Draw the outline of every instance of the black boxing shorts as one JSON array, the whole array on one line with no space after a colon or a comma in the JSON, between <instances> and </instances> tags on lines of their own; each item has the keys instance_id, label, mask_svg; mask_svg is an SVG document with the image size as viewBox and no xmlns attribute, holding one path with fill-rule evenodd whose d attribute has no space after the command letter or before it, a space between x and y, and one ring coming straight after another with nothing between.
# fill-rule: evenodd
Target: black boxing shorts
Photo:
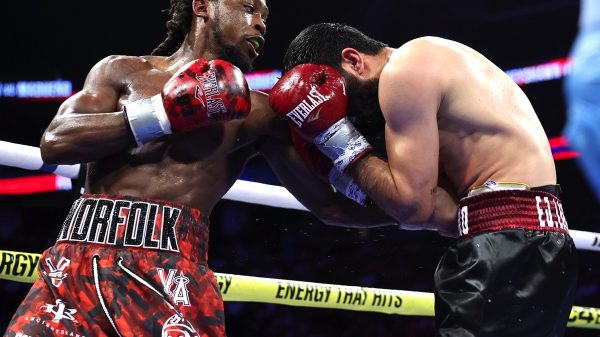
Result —
<instances>
[{"instance_id":1,"label":"black boxing shorts","mask_svg":"<svg viewBox=\"0 0 600 337\"><path fill-rule=\"evenodd\" d=\"M34 284L12 319L4 335L9 337L54 336L96 337L101 336L176 336L180 337L205 336L225 336L223 302L215 277L207 265L208 219L199 210L168 202L121 196L86 195L74 202L55 245L43 253L38 267L40 278Z\"/></svg>"},{"instance_id":2,"label":"black boxing shorts","mask_svg":"<svg viewBox=\"0 0 600 337\"><path fill-rule=\"evenodd\" d=\"M568 231L568 227L559 198L554 194L534 189L528 190L508 190L492 191L460 199L458 213L459 239L449 247L441 259L435 273L434 284L437 336L451 337L506 337L510 336L549 337L563 336L573 303L578 272L576 249Z\"/></svg>"}]
</instances>

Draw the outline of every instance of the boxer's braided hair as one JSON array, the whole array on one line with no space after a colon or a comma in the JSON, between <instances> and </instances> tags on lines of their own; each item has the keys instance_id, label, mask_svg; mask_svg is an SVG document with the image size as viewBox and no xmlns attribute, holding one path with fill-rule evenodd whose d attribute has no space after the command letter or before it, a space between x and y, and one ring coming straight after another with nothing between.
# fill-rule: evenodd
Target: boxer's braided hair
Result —
<instances>
[{"instance_id":1,"label":"boxer's braided hair","mask_svg":"<svg viewBox=\"0 0 600 337\"><path fill-rule=\"evenodd\" d=\"M193 16L192 4L192 0L170 0L171 8L163 11L169 13L169 19L166 23L167 33L165 40L158 45L152 52L152 55L165 56L172 55L180 46L183 42L187 33L189 32Z\"/></svg>"}]
</instances>

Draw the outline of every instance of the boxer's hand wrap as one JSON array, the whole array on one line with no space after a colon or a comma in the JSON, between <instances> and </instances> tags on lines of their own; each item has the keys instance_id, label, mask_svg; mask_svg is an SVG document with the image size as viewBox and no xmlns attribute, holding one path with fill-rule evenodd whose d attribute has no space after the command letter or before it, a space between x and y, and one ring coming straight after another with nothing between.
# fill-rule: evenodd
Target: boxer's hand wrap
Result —
<instances>
[{"instance_id":1,"label":"boxer's hand wrap","mask_svg":"<svg viewBox=\"0 0 600 337\"><path fill-rule=\"evenodd\" d=\"M365 138L346 117L344 117L314 139L314 142L318 149L333 161L335 167L341 172L345 172L348 167L365 154L372 151L372 147Z\"/></svg>"},{"instance_id":2,"label":"boxer's hand wrap","mask_svg":"<svg viewBox=\"0 0 600 337\"><path fill-rule=\"evenodd\" d=\"M329 66L310 64L301 64L286 72L270 92L269 101L274 110L282 116L287 117L305 139L313 141L319 150L332 160L336 168L343 173L359 158L372 150L371 146L355 127L346 119L348 99L346 95L343 78L335 69Z\"/></svg>"},{"instance_id":3,"label":"boxer's hand wrap","mask_svg":"<svg viewBox=\"0 0 600 337\"><path fill-rule=\"evenodd\" d=\"M368 198L367 194L361 189L351 177L341 172L334 166L329 173L329 180L333 187L339 192L343 194L350 199L363 206L367 205Z\"/></svg>"},{"instance_id":4,"label":"boxer's hand wrap","mask_svg":"<svg viewBox=\"0 0 600 337\"><path fill-rule=\"evenodd\" d=\"M314 144L304 140L295 128L290 127L290 134L293 146L311 171L324 182L332 185L336 191L340 192L350 199L364 206L367 201L367 196L354 181L351 177L340 172L337 168L333 167L331 160L318 150Z\"/></svg>"},{"instance_id":5,"label":"boxer's hand wrap","mask_svg":"<svg viewBox=\"0 0 600 337\"><path fill-rule=\"evenodd\" d=\"M163 105L161 94L147 98L141 99L125 105L124 110L125 116L129 124L132 135L138 147L147 142L158 138L164 135L172 133L171 126L166 112Z\"/></svg>"},{"instance_id":6,"label":"boxer's hand wrap","mask_svg":"<svg viewBox=\"0 0 600 337\"><path fill-rule=\"evenodd\" d=\"M161 94L149 98L145 98L125 105L124 112L135 140L138 146L167 134L176 133L184 133L194 129L218 122L245 117L250 113L250 93L243 74L238 68L226 61L198 59L183 66L165 84Z\"/></svg>"}]
</instances>

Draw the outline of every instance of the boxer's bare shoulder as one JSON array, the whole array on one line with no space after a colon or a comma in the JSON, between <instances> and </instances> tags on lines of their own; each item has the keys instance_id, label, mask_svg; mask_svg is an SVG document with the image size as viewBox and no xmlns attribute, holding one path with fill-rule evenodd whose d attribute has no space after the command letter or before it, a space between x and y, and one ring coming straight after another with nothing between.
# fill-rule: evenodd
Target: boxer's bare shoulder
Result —
<instances>
[{"instance_id":1,"label":"boxer's bare shoulder","mask_svg":"<svg viewBox=\"0 0 600 337\"><path fill-rule=\"evenodd\" d=\"M90 71L89 75L93 75L105 78L111 78L117 80L125 78L130 74L140 71L146 71L156 69L161 62L154 57L145 57L122 55L111 55L102 59L95 64Z\"/></svg>"}]
</instances>

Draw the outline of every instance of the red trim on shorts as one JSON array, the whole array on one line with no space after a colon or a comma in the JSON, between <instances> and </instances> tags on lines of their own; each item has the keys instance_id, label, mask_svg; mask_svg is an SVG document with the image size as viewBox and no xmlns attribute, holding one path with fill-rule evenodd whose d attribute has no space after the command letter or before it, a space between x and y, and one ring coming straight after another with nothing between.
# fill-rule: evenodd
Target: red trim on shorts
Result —
<instances>
[{"instance_id":1,"label":"red trim on shorts","mask_svg":"<svg viewBox=\"0 0 600 337\"><path fill-rule=\"evenodd\" d=\"M466 197L460 200L458 211L458 230L461 238L489 231L497 231L509 228L519 228L538 231L552 231L568 234L568 225L565 217L560 199L550 193L539 191L509 190L490 192L471 197Z\"/></svg>"}]
</instances>

